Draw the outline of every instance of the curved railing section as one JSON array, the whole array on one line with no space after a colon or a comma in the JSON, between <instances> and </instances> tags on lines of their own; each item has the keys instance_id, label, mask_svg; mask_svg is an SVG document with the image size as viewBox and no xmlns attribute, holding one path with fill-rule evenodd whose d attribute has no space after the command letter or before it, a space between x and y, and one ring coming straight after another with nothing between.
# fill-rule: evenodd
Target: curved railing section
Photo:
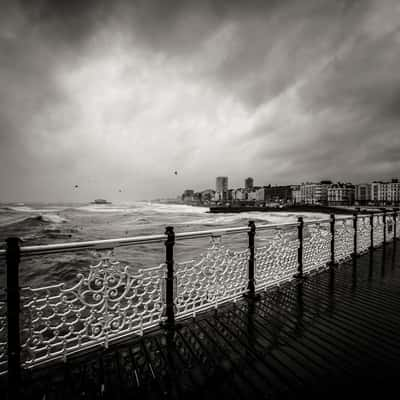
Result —
<instances>
[{"instance_id":1,"label":"curved railing section","mask_svg":"<svg viewBox=\"0 0 400 400\"><path fill-rule=\"evenodd\" d=\"M247 268L249 256L247 250L237 251L223 244L221 237L215 238L213 237L209 248L201 255L199 260L195 260L175 264L177 293L174 302L176 309L176 316L180 318L190 315L194 316L199 312L212 307L216 307L225 302L234 300L242 296L246 292L248 283Z\"/></svg>"},{"instance_id":2,"label":"curved railing section","mask_svg":"<svg viewBox=\"0 0 400 400\"><path fill-rule=\"evenodd\" d=\"M89 266L88 275L78 274L78 281L73 287L66 287L62 284L38 288L23 287L21 294L23 322L21 332L21 345L22 357L27 366L52 358L65 357L69 354L100 343L107 347L109 342L124 335L137 333L142 334L145 329L160 323L163 311L162 292L162 266L132 271L130 267L112 259L111 251L98 255L98 263Z\"/></svg>"},{"instance_id":3,"label":"curved railing section","mask_svg":"<svg viewBox=\"0 0 400 400\"><path fill-rule=\"evenodd\" d=\"M299 242L297 230L297 224L293 224L285 227L280 226L270 229L263 230L259 228L257 230L257 237L255 251L255 286L256 290L266 289L271 286L280 284L287 281L292 280L297 272L298 266L298 254Z\"/></svg>"},{"instance_id":4,"label":"curved railing section","mask_svg":"<svg viewBox=\"0 0 400 400\"><path fill-rule=\"evenodd\" d=\"M243 296L255 297L257 292L336 264L400 237L400 228L395 211L378 214L336 218L333 214L329 219L305 221L300 217L297 223L257 226L252 222L246 227L219 229L175 234L172 227L168 227L165 235L159 235L36 246L20 246L18 239L8 239L8 250L0 250L0 258L7 258L7 274L13 274L12 279L7 279L8 288L0 288L0 374L6 373L10 357L15 357L19 365L28 368L59 359L65 359L71 355L98 346L104 346L132 335L141 335L148 330L162 324L167 328L173 325L175 320L188 317L230 301L235 301ZM88 261L87 269L80 272L73 283L62 282L42 287L18 286L18 261L67 252L86 252ZM166 258L155 265L139 268L117 258L114 250L120 247L159 244ZM197 255L188 261L177 259L174 249L182 242L189 243L197 250ZM19 319L15 317L15 298L19 304ZM235 244L238 237L245 245L240 247ZM208 243L204 246L196 245L200 239ZM6 335L15 335L9 342Z\"/></svg>"}]
</instances>

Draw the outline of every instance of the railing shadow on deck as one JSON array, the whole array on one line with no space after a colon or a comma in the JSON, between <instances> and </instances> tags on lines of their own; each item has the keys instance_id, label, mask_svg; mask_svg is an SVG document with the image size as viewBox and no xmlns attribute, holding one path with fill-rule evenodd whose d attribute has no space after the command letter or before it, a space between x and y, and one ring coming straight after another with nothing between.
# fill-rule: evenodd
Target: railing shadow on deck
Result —
<instances>
[{"instance_id":1,"label":"railing shadow on deck","mask_svg":"<svg viewBox=\"0 0 400 400\"><path fill-rule=\"evenodd\" d=\"M100 347L106 348L112 343L150 331L162 324L169 333L178 321L237 300L244 296L250 299L247 322L248 340L252 340L254 310L260 292L294 279L298 280L295 330L300 336L303 323L302 277L328 267L332 272L339 262L353 259L353 275L356 276L356 260L357 256L400 237L400 225L397 220L397 210L389 212L385 211L381 213L338 218L331 214L329 219L304 221L300 216L297 223L256 226L252 220L247 227L219 229L175 234L173 227L167 227L164 235L159 235L37 246L22 246L19 238L8 238L6 251L0 251L7 264L7 284L0 294L0 374L7 374L10 397L18 395L21 379L21 372L61 360L65 361L76 354ZM19 261L30 258L79 251L91 252L94 263L87 274L77 274L78 281L68 286L64 283L32 288L28 286L19 287ZM163 243L165 247L165 262L146 268L135 268L115 258L113 250L120 247ZM176 260L174 253L176 243L201 239L209 239L209 244L193 261L181 262ZM234 247L238 236L246 237L246 246ZM371 263L369 277L373 273ZM330 284L333 292L334 279Z\"/></svg>"}]
</instances>

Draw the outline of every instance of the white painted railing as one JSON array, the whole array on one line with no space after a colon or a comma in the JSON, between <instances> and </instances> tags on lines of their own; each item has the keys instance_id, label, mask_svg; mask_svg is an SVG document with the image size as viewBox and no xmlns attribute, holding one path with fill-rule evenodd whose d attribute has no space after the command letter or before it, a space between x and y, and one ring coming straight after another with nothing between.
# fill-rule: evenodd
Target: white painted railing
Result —
<instances>
[{"instance_id":1,"label":"white painted railing","mask_svg":"<svg viewBox=\"0 0 400 400\"><path fill-rule=\"evenodd\" d=\"M307 221L303 223L302 219L295 223L228 228L175 234L170 227L169 234L34 246L19 246L17 239L12 239L7 250L0 250L0 258L7 258L8 274L19 274L10 266L18 266L19 260L48 255L86 251L93 261L86 270L82 270L73 284L60 283L41 287L25 286L19 289L20 323L7 314L6 288L0 288L0 373L7 372L8 354L19 352L21 365L27 368L59 359L65 359L72 354L98 346L108 346L111 342L135 335L140 335L164 322L169 323L218 306L229 301L236 301L244 295L250 295L274 285L280 284L346 260L353 255L361 254L388 241L400 237L400 226L397 222L395 212L370 215L363 215ZM166 248L166 262L141 268L135 268L128 263L118 260L113 250L120 247L164 243ZM187 262L174 259L173 249L176 242L185 242L208 237L208 245L199 250L198 256ZM234 237L245 239L246 246L236 247ZM7 333L17 333L18 340L7 340ZM15 310L10 294L7 308ZM7 345L17 348L12 353ZM12 293L13 288L7 287L8 293Z\"/></svg>"}]
</instances>

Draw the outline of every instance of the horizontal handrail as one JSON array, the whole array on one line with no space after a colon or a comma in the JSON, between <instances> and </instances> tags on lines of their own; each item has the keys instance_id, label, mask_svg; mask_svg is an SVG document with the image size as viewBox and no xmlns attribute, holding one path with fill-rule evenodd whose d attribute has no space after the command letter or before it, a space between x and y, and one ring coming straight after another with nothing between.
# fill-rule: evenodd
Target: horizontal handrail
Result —
<instances>
[{"instance_id":1,"label":"horizontal handrail","mask_svg":"<svg viewBox=\"0 0 400 400\"><path fill-rule=\"evenodd\" d=\"M157 243L165 240L166 235L146 235L148 236L143 236L124 238L109 239L88 241L64 243L44 245L28 246L21 246L20 250L21 256L42 255L64 252L87 250L94 249L92 250L109 249L136 244L140 244Z\"/></svg>"},{"instance_id":2,"label":"horizontal handrail","mask_svg":"<svg viewBox=\"0 0 400 400\"><path fill-rule=\"evenodd\" d=\"M66 252L88 250L110 249L118 247L143 244L156 243L161 242L166 239L166 234L161 235L150 235L122 238L109 239L86 241L41 245L25 246L21 246L20 251L21 256L45 255L50 254ZM175 240L178 241L189 239L194 239L207 237L211 235L231 235L250 231L248 226L240 227L222 228L200 231L183 232L175 234ZM294 227L298 225L298 221L293 223L284 223L278 224L260 225L256 230L266 230L287 227ZM325 220L319 219L304 222L308 224L324 222L329 222L329 218ZM5 250L1 251L5 254Z\"/></svg>"},{"instance_id":3,"label":"horizontal handrail","mask_svg":"<svg viewBox=\"0 0 400 400\"><path fill-rule=\"evenodd\" d=\"M150 235L121 238L106 239L77 242L62 243L42 245L21 246L20 251L21 256L45 255L65 252L89 250L109 249L126 246L161 242L166 239L166 234L159 235ZM220 228L208 230L184 232L175 234L175 239L178 241L189 239L203 238L212 235L230 235L249 231L249 227L243 227ZM257 231L284 228L288 228L298 226L298 222L288 222L290 223L270 224L261 225L257 226ZM315 219L304 221L304 225L319 223L328 223L330 218L324 219ZM337 217L336 221L352 220L353 216L344 216L342 217ZM0 259L5 258L6 254L6 250L0 249ZM386 213L374 213L373 216L382 216ZM386 212L387 216L394 214L393 212Z\"/></svg>"}]
</instances>

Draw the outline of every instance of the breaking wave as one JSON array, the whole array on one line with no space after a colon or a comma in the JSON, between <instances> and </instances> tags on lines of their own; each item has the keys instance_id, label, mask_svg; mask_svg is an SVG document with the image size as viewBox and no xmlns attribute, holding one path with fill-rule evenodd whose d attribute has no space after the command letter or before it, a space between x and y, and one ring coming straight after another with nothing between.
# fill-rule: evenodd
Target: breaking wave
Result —
<instances>
[{"instance_id":1,"label":"breaking wave","mask_svg":"<svg viewBox=\"0 0 400 400\"><path fill-rule=\"evenodd\" d=\"M26 218L22 218L17 220L12 220L8 222L2 224L3 226L8 225L15 225L27 227L33 227L37 225L50 224L59 224L63 223L68 222L68 219L55 214L39 214L41 215L31 216Z\"/></svg>"}]
</instances>

